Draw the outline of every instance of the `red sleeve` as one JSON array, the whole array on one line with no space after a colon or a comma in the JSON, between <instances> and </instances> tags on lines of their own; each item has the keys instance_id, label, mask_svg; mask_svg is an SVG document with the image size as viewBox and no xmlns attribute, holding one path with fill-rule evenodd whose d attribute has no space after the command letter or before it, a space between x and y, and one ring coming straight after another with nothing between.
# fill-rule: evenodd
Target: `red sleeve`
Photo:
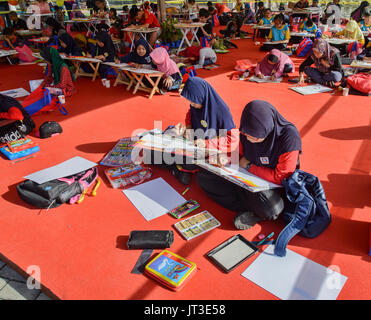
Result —
<instances>
[{"instance_id":1,"label":"red sleeve","mask_svg":"<svg viewBox=\"0 0 371 320\"><path fill-rule=\"evenodd\" d=\"M43 84L42 82L42 87L49 87L53 81L53 78L51 69L51 65L49 63L48 65L48 73L45 78Z\"/></svg>"},{"instance_id":2,"label":"red sleeve","mask_svg":"<svg viewBox=\"0 0 371 320\"><path fill-rule=\"evenodd\" d=\"M185 122L186 127L189 126L191 126L191 118L190 109L189 109L186 115Z\"/></svg>"},{"instance_id":3,"label":"red sleeve","mask_svg":"<svg viewBox=\"0 0 371 320\"><path fill-rule=\"evenodd\" d=\"M0 119L18 120L23 120L24 118L23 114L22 113L19 109L15 107L11 107L7 112L0 113Z\"/></svg>"},{"instance_id":4,"label":"red sleeve","mask_svg":"<svg viewBox=\"0 0 371 320\"><path fill-rule=\"evenodd\" d=\"M205 140L206 146L206 148L215 149L217 149L223 152L227 153L231 153L232 148L238 144L239 142L239 135L233 134L232 130L231 130L229 131L228 131L226 136L219 137L212 139Z\"/></svg>"},{"instance_id":5,"label":"red sleeve","mask_svg":"<svg viewBox=\"0 0 371 320\"><path fill-rule=\"evenodd\" d=\"M278 163L275 169L267 168L254 165L251 165L249 172L268 181L278 184L281 184L284 179L292 175L296 168L299 154L298 150L282 154L278 159Z\"/></svg>"}]
</instances>

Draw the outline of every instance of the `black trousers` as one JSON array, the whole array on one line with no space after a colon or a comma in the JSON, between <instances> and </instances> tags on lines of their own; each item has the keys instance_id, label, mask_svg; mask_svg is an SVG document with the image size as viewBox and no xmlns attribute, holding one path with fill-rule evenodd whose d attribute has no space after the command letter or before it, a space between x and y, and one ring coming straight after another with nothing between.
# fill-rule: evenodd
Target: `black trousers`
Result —
<instances>
[{"instance_id":1,"label":"black trousers","mask_svg":"<svg viewBox=\"0 0 371 320\"><path fill-rule=\"evenodd\" d=\"M258 192L251 192L208 171L201 169L197 175L197 181L201 188L206 192L209 197L222 206L232 211L239 212L251 211L256 215L264 219L276 220L284 208L284 200L285 194L283 188L269 190Z\"/></svg>"}]
</instances>

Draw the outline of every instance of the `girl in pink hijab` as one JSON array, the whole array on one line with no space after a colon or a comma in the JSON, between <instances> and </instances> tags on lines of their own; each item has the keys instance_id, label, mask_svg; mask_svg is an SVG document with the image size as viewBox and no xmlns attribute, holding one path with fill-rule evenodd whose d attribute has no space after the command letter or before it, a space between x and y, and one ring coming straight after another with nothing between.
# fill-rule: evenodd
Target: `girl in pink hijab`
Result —
<instances>
[{"instance_id":1,"label":"girl in pink hijab","mask_svg":"<svg viewBox=\"0 0 371 320\"><path fill-rule=\"evenodd\" d=\"M164 73L164 75L160 83L159 88L163 94L168 90L174 90L179 89L182 82L182 78L179 70L175 62L170 58L166 49L162 47L158 47L153 50L150 54L153 64L157 65L157 70Z\"/></svg>"}]
</instances>

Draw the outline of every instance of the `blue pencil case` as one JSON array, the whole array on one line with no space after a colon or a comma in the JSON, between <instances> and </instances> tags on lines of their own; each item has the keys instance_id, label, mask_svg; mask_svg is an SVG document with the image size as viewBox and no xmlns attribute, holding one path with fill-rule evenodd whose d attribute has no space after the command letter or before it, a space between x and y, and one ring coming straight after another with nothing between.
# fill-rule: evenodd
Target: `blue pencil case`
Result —
<instances>
[{"instance_id":1,"label":"blue pencil case","mask_svg":"<svg viewBox=\"0 0 371 320\"><path fill-rule=\"evenodd\" d=\"M0 152L4 155L10 160L13 160L25 157L32 154L37 152L40 150L39 147L40 146L37 146L27 149L14 153L10 152L10 151L8 147L4 147L0 149Z\"/></svg>"}]
</instances>

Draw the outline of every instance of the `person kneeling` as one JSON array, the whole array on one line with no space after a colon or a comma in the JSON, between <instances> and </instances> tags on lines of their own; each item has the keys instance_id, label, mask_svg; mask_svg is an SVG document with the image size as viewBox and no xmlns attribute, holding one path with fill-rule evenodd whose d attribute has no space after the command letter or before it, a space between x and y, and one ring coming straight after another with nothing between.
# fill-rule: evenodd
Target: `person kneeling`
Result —
<instances>
[{"instance_id":1,"label":"person kneeling","mask_svg":"<svg viewBox=\"0 0 371 320\"><path fill-rule=\"evenodd\" d=\"M257 64L255 71L256 76L262 79L265 76L270 76L272 80L275 80L283 75L283 76L287 76L288 73L294 72L295 68L294 64L288 55L276 49L273 49L264 57L262 61Z\"/></svg>"}]
</instances>

